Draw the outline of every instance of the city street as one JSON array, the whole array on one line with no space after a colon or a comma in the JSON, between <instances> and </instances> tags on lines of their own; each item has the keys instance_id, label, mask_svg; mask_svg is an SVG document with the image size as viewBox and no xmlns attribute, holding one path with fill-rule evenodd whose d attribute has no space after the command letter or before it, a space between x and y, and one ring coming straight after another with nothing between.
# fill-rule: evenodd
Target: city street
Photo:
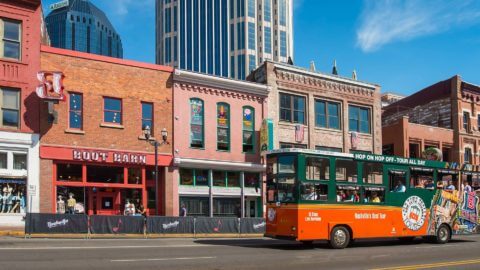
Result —
<instances>
[{"instance_id":1,"label":"city street","mask_svg":"<svg viewBox=\"0 0 480 270\"><path fill-rule=\"evenodd\" d=\"M478 269L480 264L480 235L457 237L445 246L425 243L419 239L412 243L405 244L395 240L358 241L349 248L342 250L331 250L326 243L316 243L311 247L306 247L299 243L266 239L107 239L76 240L52 239L25 239L5 238L0 239L0 258L2 269L163 269Z\"/></svg>"}]
</instances>

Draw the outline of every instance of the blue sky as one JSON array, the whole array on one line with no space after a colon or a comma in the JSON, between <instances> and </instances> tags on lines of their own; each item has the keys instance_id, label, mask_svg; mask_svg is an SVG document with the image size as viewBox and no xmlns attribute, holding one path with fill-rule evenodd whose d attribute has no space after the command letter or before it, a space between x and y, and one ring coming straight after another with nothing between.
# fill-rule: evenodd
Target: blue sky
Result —
<instances>
[{"instance_id":1,"label":"blue sky","mask_svg":"<svg viewBox=\"0 0 480 270\"><path fill-rule=\"evenodd\" d=\"M410 94L438 81L446 79L458 73L466 81L480 85L480 70L477 65L480 61L480 1L472 0L294 0L294 59L295 65L307 67L312 59L318 71L331 72L332 62L336 59L340 75L350 76L354 68L357 72L358 79L380 84L383 92L391 91L403 94ZM155 56L154 48L155 36L154 19L155 21L154 0L91 0L100 8L105 11L122 37L125 58L147 62L154 62ZM48 5L58 1L54 0L43 0L46 13L48 13Z\"/></svg>"}]
</instances>

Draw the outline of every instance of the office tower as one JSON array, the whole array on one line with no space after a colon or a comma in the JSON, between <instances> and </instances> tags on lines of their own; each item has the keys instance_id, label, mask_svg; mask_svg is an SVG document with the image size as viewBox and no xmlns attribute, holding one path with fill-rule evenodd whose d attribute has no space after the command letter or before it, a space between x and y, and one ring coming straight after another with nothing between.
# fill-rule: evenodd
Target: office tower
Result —
<instances>
[{"instance_id":1,"label":"office tower","mask_svg":"<svg viewBox=\"0 0 480 270\"><path fill-rule=\"evenodd\" d=\"M253 70L266 59L281 62L287 62L289 57L293 57L292 8L292 0L156 0L156 63L173 66L178 68L232 78L243 79Z\"/></svg>"},{"instance_id":2,"label":"office tower","mask_svg":"<svg viewBox=\"0 0 480 270\"><path fill-rule=\"evenodd\" d=\"M115 29L106 16L104 12L99 9L88 0L66 0L50 5L50 12L45 19L49 36L51 40L51 46L61 48L102 55L120 58L123 58L123 49L121 39Z\"/></svg>"}]
</instances>

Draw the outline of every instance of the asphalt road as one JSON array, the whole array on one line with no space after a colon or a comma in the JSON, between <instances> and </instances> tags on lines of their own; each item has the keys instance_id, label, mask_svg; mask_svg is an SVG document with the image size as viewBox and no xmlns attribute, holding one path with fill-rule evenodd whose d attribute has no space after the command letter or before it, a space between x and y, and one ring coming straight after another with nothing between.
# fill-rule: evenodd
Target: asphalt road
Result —
<instances>
[{"instance_id":1,"label":"asphalt road","mask_svg":"<svg viewBox=\"0 0 480 270\"><path fill-rule=\"evenodd\" d=\"M425 243L419 239L410 244L394 240L357 241L349 248L342 250L331 250L326 243L319 242L310 247L294 242L265 239L117 239L113 240L97 239L84 240L78 239L30 239L0 238L0 269L12 270L17 269L69 269L126 269L130 270L149 269L287 269L453 269L480 269L480 234L471 236L456 237L450 243L443 245Z\"/></svg>"}]
</instances>

